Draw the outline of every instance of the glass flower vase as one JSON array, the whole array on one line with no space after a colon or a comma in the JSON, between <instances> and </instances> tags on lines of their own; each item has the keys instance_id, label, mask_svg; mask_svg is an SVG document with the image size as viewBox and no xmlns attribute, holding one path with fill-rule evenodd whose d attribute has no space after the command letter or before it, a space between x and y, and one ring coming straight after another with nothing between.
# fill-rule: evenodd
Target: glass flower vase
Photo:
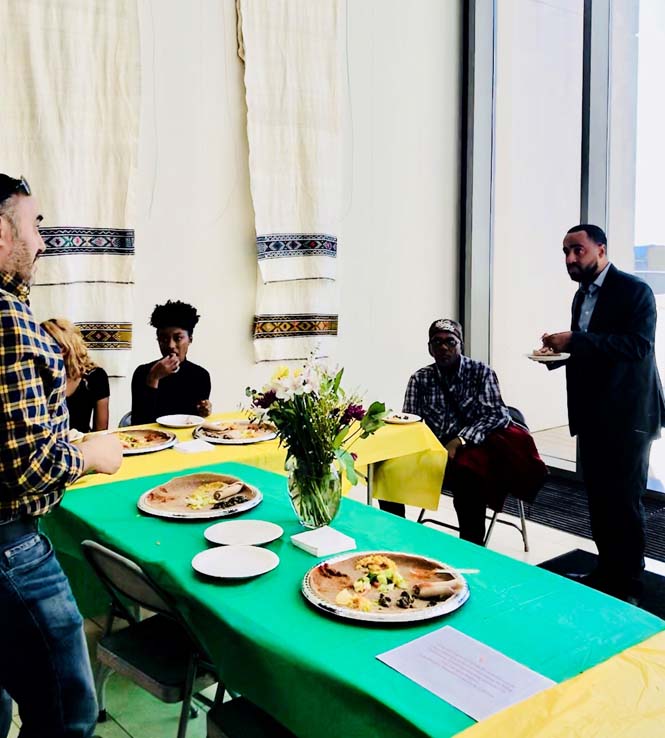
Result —
<instances>
[{"instance_id":1,"label":"glass flower vase","mask_svg":"<svg viewBox=\"0 0 665 738\"><path fill-rule=\"evenodd\" d=\"M288 481L289 498L292 506L301 525L311 530L329 524L335 516L339 508L342 488L340 475L334 463L323 469L317 474L306 473L298 466L297 461L288 465L289 474Z\"/></svg>"}]
</instances>

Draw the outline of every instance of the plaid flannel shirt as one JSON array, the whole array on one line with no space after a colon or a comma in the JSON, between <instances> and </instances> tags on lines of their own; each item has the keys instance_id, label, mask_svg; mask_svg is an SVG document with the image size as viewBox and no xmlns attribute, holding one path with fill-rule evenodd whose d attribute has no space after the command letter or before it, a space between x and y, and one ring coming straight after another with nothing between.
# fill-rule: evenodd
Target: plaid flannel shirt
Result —
<instances>
[{"instance_id":1,"label":"plaid flannel shirt","mask_svg":"<svg viewBox=\"0 0 665 738\"><path fill-rule=\"evenodd\" d=\"M458 436L462 436L469 444L480 445L492 431L508 426L510 422L510 415L502 400L497 377L493 370L482 363L461 355L458 371L451 377L445 377L434 363L419 370L409 378L402 411L420 415L443 445Z\"/></svg>"},{"instance_id":2,"label":"plaid flannel shirt","mask_svg":"<svg viewBox=\"0 0 665 738\"><path fill-rule=\"evenodd\" d=\"M27 287L13 275L0 272L0 522L22 517L42 515L61 500L64 487L79 477L83 470L83 456L81 451L67 442L69 419L65 398L66 378L63 360L58 346L36 321L27 303Z\"/></svg>"}]
</instances>

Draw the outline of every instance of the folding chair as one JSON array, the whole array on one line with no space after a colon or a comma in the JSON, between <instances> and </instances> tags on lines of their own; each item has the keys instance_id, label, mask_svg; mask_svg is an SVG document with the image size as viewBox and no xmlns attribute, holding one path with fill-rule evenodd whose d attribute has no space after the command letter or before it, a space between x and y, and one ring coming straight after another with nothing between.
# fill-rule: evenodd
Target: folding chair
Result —
<instances>
[{"instance_id":1,"label":"folding chair","mask_svg":"<svg viewBox=\"0 0 665 738\"><path fill-rule=\"evenodd\" d=\"M193 694L210 709L207 718L207 734L209 738L293 738L291 733L269 715L245 698L228 691L219 682L214 702L197 693L218 681L210 660L191 634L187 625L170 602L169 596L160 589L136 563L98 543L87 540L81 543L85 556L111 596L111 606L104 634L97 647L98 666L95 680L100 708L100 723L106 719L104 696L105 684L112 671L123 675L161 700L168 703L183 701L176 738L185 738L188 718L197 714L191 703ZM132 611L132 606L145 608L158 614L141 621ZM115 617L127 620L129 627L113 632L112 628ZM225 693L234 698L225 700Z\"/></svg>"},{"instance_id":2,"label":"folding chair","mask_svg":"<svg viewBox=\"0 0 665 738\"><path fill-rule=\"evenodd\" d=\"M136 563L96 542L86 540L81 543L86 558L110 595L111 603L105 631L97 647L98 665L96 669L95 682L100 709L99 722L106 720L105 691L106 682L113 671L126 677L165 703L182 702L177 734L177 738L185 738L188 718L196 714L195 709L190 712L192 695L219 681L209 659L190 633L184 621L170 602L168 596L159 589ZM157 614L142 620L136 617L131 605L144 608ZM128 628L112 631L113 622L118 617L128 621ZM197 698L209 706L214 703L197 693ZM220 684L217 691L223 696L224 687Z\"/></svg>"},{"instance_id":3,"label":"folding chair","mask_svg":"<svg viewBox=\"0 0 665 738\"><path fill-rule=\"evenodd\" d=\"M486 518L490 523L485 535L483 542L483 546L487 546L489 540L494 528L496 522L513 527L519 531L522 537L525 552L529 551L525 511L523 502L520 498L516 498L517 505L520 518L520 524L499 517L500 512L494 511L492 515L487 515ZM423 507L420 512L417 522L422 524L429 523L459 531L459 527L431 518L425 518L426 511ZM512 422L527 431L529 430L522 413L518 408L507 406Z\"/></svg>"}]
</instances>

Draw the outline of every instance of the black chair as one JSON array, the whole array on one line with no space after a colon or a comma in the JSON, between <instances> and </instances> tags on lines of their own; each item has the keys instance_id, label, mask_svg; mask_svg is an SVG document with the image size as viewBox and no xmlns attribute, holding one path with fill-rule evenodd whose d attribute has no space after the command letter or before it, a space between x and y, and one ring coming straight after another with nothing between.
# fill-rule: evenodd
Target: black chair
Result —
<instances>
[{"instance_id":1,"label":"black chair","mask_svg":"<svg viewBox=\"0 0 665 738\"><path fill-rule=\"evenodd\" d=\"M100 709L99 722L106 720L105 685L112 671L121 674L165 703L182 702L177 738L185 738L188 718L197 714L191 705L193 695L218 681L212 664L165 593L156 586L136 563L93 541L88 540L81 542L84 554L110 595L111 604L105 630L97 648L98 665L95 670L95 683ZM141 620L133 609L143 608L157 614ZM127 621L128 627L113 632L113 623L117 617ZM197 698L211 707L213 702L198 694ZM220 683L217 691L223 695L224 689Z\"/></svg>"},{"instance_id":2,"label":"black chair","mask_svg":"<svg viewBox=\"0 0 665 738\"><path fill-rule=\"evenodd\" d=\"M519 531L522 537L525 553L529 550L524 504L521 499L517 498L516 499L520 520L519 524L513 521L499 517L500 513L496 511L486 517L490 522L483 541L483 546L487 546L496 522L511 526ZM515 407L507 406L512 422L527 431L529 430L522 412ZM429 523L459 531L459 527L431 518L425 518L426 511L423 507L416 522L424 524ZM445 478L444 480L444 490L445 488Z\"/></svg>"},{"instance_id":3,"label":"black chair","mask_svg":"<svg viewBox=\"0 0 665 738\"><path fill-rule=\"evenodd\" d=\"M207 721L207 738L296 738L293 734L269 715L260 709L244 697L236 697L235 699L224 701L216 699L213 708L208 712Z\"/></svg>"}]
</instances>

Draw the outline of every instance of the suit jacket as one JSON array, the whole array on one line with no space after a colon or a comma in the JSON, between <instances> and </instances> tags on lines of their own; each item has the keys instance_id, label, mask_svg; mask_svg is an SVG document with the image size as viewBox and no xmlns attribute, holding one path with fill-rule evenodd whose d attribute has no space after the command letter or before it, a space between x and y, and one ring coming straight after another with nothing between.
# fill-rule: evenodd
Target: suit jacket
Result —
<instances>
[{"instance_id":1,"label":"suit jacket","mask_svg":"<svg viewBox=\"0 0 665 738\"><path fill-rule=\"evenodd\" d=\"M665 418L665 401L655 359L656 302L651 288L641 280L610 265L605 281L600 289L587 332L580 332L578 323L583 295L580 290L576 293L572 307L570 358L566 363L568 410L571 435L592 432L599 436L644 433L650 438L658 437Z\"/></svg>"}]
</instances>

